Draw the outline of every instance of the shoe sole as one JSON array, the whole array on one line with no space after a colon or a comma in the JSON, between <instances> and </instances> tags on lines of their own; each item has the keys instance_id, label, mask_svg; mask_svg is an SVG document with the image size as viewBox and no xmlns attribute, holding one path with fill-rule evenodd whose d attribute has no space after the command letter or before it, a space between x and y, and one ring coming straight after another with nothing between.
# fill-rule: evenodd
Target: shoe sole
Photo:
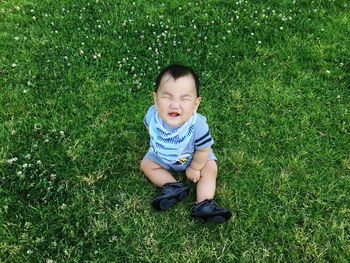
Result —
<instances>
[{"instance_id":1,"label":"shoe sole","mask_svg":"<svg viewBox=\"0 0 350 263\"><path fill-rule=\"evenodd\" d=\"M177 199L163 199L165 200L161 200L159 204L160 210L164 211L168 209L173 206L178 202Z\"/></svg>"},{"instance_id":2,"label":"shoe sole","mask_svg":"<svg viewBox=\"0 0 350 263\"><path fill-rule=\"evenodd\" d=\"M168 210L170 208L176 204L177 202L182 201L188 196L188 191L184 191L177 196L167 199L165 199L158 201L159 202L159 206L157 204L156 205L157 201L154 205L153 203L154 208L158 210L164 211Z\"/></svg>"},{"instance_id":3,"label":"shoe sole","mask_svg":"<svg viewBox=\"0 0 350 263\"><path fill-rule=\"evenodd\" d=\"M227 221L231 218L231 214L221 214L223 215L203 216L193 216L196 221L204 223L208 222L220 224L221 223L223 223Z\"/></svg>"}]
</instances>

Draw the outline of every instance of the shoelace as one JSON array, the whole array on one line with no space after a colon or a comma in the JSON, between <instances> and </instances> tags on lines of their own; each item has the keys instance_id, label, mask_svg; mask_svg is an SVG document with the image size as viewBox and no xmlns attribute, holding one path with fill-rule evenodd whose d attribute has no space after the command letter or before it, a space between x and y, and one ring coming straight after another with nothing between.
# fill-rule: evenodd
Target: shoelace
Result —
<instances>
[{"instance_id":1,"label":"shoelace","mask_svg":"<svg viewBox=\"0 0 350 263\"><path fill-rule=\"evenodd\" d=\"M168 194L174 191L175 189L183 187L183 185L177 184L167 184L163 186L161 190L161 193L164 194Z\"/></svg>"}]
</instances>

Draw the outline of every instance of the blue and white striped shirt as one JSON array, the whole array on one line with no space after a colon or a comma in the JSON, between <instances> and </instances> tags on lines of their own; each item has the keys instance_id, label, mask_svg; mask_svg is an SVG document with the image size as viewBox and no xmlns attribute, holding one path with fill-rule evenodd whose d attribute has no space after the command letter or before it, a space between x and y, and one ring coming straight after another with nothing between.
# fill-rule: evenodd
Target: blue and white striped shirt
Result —
<instances>
[{"instance_id":1,"label":"blue and white striped shirt","mask_svg":"<svg viewBox=\"0 0 350 263\"><path fill-rule=\"evenodd\" d=\"M188 144L183 151L184 152L179 153L174 148L174 154L179 155L184 155L184 156L188 155L192 157L195 150L199 150L210 147L214 142L214 141L210 133L209 127L204 116L196 112L196 121L194 127L194 131L191 133L191 137ZM144 122L148 129L152 117L156 110L154 105L149 108L145 117ZM164 121L163 123L163 127L170 132L174 129L168 126Z\"/></svg>"}]
</instances>

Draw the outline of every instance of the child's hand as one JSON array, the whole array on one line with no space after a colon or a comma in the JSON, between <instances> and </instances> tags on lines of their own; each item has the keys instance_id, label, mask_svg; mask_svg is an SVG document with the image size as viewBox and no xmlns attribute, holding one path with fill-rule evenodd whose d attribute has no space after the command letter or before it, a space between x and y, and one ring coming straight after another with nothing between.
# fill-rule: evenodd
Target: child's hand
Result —
<instances>
[{"instance_id":1,"label":"child's hand","mask_svg":"<svg viewBox=\"0 0 350 263\"><path fill-rule=\"evenodd\" d=\"M190 167L189 166L186 170L186 175L189 180L195 182L193 183L197 183L199 181L200 177L200 172L199 170L195 170Z\"/></svg>"}]
</instances>

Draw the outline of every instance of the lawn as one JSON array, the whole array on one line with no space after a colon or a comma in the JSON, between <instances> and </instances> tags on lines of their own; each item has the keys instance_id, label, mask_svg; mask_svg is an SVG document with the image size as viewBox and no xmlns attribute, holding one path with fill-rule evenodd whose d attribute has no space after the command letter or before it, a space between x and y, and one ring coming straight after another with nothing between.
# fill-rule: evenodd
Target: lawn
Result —
<instances>
[{"instance_id":1,"label":"lawn","mask_svg":"<svg viewBox=\"0 0 350 263\"><path fill-rule=\"evenodd\" d=\"M347 0L219 1L169 1L65 0L61 1L11 0L0 3L0 262L321 262L350 262L350 5ZM215 142L213 149L218 158L219 173L215 200L233 212L231 221L220 225L196 223L189 215L195 200L195 186L190 184L190 197L167 212L158 213L149 204L158 191L140 172L139 164L148 148L149 141L143 118L152 101L155 79L159 70L171 63L182 63L193 67L200 77L202 102L198 112L206 116Z\"/></svg>"}]
</instances>

